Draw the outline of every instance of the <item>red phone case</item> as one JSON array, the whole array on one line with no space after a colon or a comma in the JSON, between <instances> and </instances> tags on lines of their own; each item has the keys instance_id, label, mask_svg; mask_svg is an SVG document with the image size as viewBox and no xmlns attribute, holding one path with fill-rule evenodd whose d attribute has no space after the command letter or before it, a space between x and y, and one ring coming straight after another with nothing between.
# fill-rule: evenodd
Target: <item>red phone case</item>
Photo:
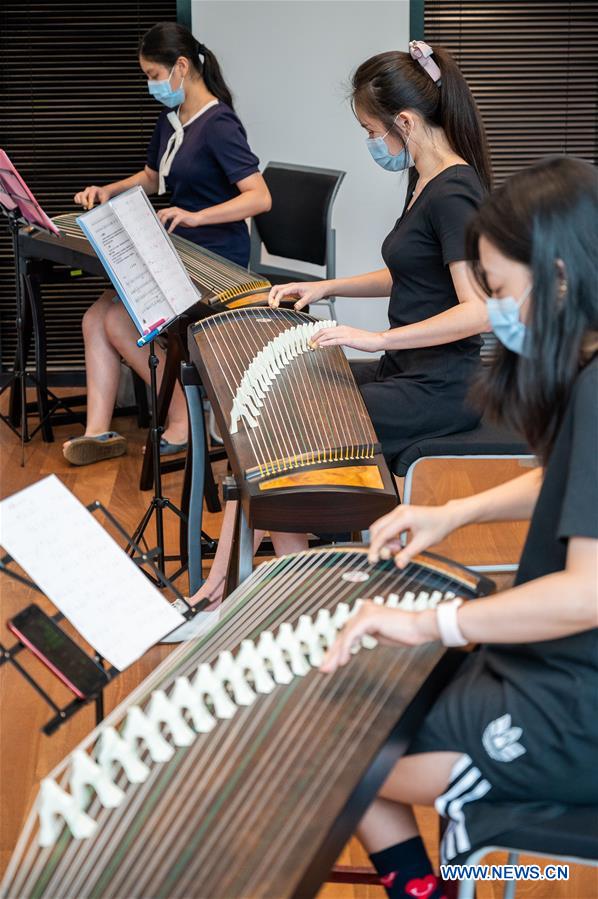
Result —
<instances>
[{"instance_id":1,"label":"red phone case","mask_svg":"<svg viewBox=\"0 0 598 899\"><path fill-rule=\"evenodd\" d=\"M8 628L18 637L19 641L29 648L36 657L57 677L80 699L86 699L85 695L67 678L65 674L55 667L51 661L42 653L40 649L30 642L25 635L21 633L10 620L7 624Z\"/></svg>"}]
</instances>

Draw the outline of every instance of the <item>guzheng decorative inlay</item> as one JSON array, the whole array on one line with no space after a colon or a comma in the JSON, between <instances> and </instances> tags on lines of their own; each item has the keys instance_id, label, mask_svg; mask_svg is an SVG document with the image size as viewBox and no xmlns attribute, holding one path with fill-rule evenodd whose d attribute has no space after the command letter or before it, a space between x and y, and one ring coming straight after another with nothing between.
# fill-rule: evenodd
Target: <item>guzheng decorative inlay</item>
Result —
<instances>
[{"instance_id":1,"label":"guzheng decorative inlay","mask_svg":"<svg viewBox=\"0 0 598 899\"><path fill-rule=\"evenodd\" d=\"M325 533L362 529L396 504L396 494L370 419L341 347L312 348L311 338L319 328L334 326L335 322L319 321L304 313L284 309L250 308L216 314L193 325L190 350L215 411L231 464L242 493L250 526Z\"/></svg>"},{"instance_id":2,"label":"guzheng decorative inlay","mask_svg":"<svg viewBox=\"0 0 598 899\"><path fill-rule=\"evenodd\" d=\"M365 548L344 547L294 554L261 565L226 601L221 620L210 632L174 652L42 782L39 795L8 868L0 892L4 899L78 899L164 897L205 899L310 896L317 890L340 848L446 678L438 665L444 651L438 644L402 649L378 645L366 637L347 666L329 677L316 670L326 649L363 598L394 608L426 609L457 593L467 598L490 590L490 583L451 563L424 554L400 573L390 560L369 566Z\"/></svg>"}]
</instances>

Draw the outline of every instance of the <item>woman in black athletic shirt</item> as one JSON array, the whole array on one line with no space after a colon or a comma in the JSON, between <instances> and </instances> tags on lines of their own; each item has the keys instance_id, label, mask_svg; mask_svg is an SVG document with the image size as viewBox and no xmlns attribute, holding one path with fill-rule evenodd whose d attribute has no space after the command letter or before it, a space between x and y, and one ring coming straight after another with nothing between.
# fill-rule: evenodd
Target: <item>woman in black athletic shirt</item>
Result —
<instances>
[{"instance_id":1,"label":"woman in black athletic shirt","mask_svg":"<svg viewBox=\"0 0 598 899\"><path fill-rule=\"evenodd\" d=\"M512 177L481 207L470 234L471 257L479 256L478 276L486 291L490 322L502 346L478 389L488 411L522 432L543 465L510 482L441 507L402 506L371 526L371 561L395 553L399 567L461 525L496 520L532 519L513 589L463 605L457 600L441 603L436 611L408 612L365 603L330 652L325 671L347 662L352 642L367 633L398 645L416 645L439 640L448 646L478 643L434 704L403 759L398 762L358 829L392 899L414 896L439 899L445 894L430 868L410 805L432 805L449 820L443 840L443 860L462 862L473 848L491 845L499 834L514 830L523 822L548 820L568 805L598 804L598 296L596 291L598 178L590 164L565 157L546 160ZM411 540L401 549L400 534L409 530Z\"/></svg>"},{"instance_id":2,"label":"woman in black athletic shirt","mask_svg":"<svg viewBox=\"0 0 598 899\"><path fill-rule=\"evenodd\" d=\"M275 286L270 292L270 304L276 307L284 296L299 293L298 309L326 296L372 297L389 296L389 330L375 332L343 326L322 330L314 340L320 346L340 344L366 352L383 352L381 360L352 365L385 455L390 459L416 439L471 429L480 418L466 403L468 387L479 366L480 332L488 329L485 307L466 272L465 229L490 185L490 170L483 126L470 90L449 53L421 42L411 42L409 53L389 52L375 56L360 65L353 77L353 107L359 121L368 134L367 146L375 161L391 172L406 171L413 165L404 211L382 246L385 268L361 276Z\"/></svg>"}]
</instances>

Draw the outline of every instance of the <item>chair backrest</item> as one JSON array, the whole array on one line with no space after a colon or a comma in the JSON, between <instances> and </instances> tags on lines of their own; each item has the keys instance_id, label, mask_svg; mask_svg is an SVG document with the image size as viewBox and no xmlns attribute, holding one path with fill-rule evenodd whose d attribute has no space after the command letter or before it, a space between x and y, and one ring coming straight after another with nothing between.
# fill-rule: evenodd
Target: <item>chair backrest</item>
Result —
<instances>
[{"instance_id":1,"label":"chair backrest","mask_svg":"<svg viewBox=\"0 0 598 899\"><path fill-rule=\"evenodd\" d=\"M497 338L493 332L486 332L481 335L482 339L482 346L480 352L482 364L487 365L491 364L496 352L499 343Z\"/></svg>"},{"instance_id":2,"label":"chair backrest","mask_svg":"<svg viewBox=\"0 0 598 899\"><path fill-rule=\"evenodd\" d=\"M275 162L269 162L263 174L272 197L272 210L254 217L251 229L256 231L260 241L271 255L322 265L326 265L328 245L331 232L332 207L339 187L345 175L343 171ZM251 269L260 261L252 258Z\"/></svg>"}]
</instances>

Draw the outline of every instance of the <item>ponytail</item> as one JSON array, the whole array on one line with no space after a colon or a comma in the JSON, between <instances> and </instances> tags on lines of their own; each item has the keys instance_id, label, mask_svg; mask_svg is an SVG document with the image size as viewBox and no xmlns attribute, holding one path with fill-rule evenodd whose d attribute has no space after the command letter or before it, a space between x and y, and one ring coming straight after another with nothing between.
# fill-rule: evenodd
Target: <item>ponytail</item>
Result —
<instances>
[{"instance_id":1,"label":"ponytail","mask_svg":"<svg viewBox=\"0 0 598 899\"><path fill-rule=\"evenodd\" d=\"M218 62L214 54L204 45L197 41L188 29L176 22L162 22L157 24L144 34L139 45L139 55L147 59L171 68L180 56L187 58L195 73L203 78L207 89L219 100L232 108L233 104L231 92L225 82Z\"/></svg>"},{"instance_id":2,"label":"ponytail","mask_svg":"<svg viewBox=\"0 0 598 899\"><path fill-rule=\"evenodd\" d=\"M396 51L389 51L370 58L359 66L352 77L352 102L359 105L391 128L398 113L409 108L420 114L426 124L442 128L453 151L472 166L486 190L490 191L492 179L489 153L483 123L473 96L464 78L450 53L442 48L434 48L429 61L435 63L441 72L438 83L431 74L433 67L426 66L408 53Z\"/></svg>"},{"instance_id":3,"label":"ponytail","mask_svg":"<svg viewBox=\"0 0 598 899\"><path fill-rule=\"evenodd\" d=\"M492 177L489 151L484 126L476 102L466 81L451 54L442 48L436 48L433 55L441 71L442 82L438 92L439 100L439 115L440 123L452 148L473 167L485 188L490 192L492 185Z\"/></svg>"},{"instance_id":4,"label":"ponytail","mask_svg":"<svg viewBox=\"0 0 598 899\"><path fill-rule=\"evenodd\" d=\"M231 93L224 79L218 62L214 54L204 45L196 41L199 64L198 70L200 75L202 75L207 89L222 102L233 108L233 102ZM203 62L200 60L203 56Z\"/></svg>"}]
</instances>

